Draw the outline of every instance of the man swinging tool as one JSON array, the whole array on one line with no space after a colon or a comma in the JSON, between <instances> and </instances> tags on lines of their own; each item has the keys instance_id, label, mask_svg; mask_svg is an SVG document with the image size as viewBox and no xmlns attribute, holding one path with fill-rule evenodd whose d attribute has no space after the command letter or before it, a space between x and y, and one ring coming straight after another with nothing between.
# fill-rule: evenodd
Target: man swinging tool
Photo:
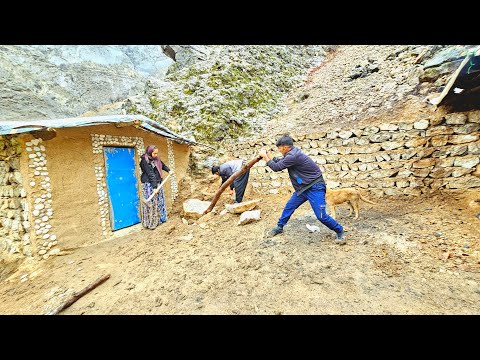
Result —
<instances>
[{"instance_id":1,"label":"man swinging tool","mask_svg":"<svg viewBox=\"0 0 480 360\"><path fill-rule=\"evenodd\" d=\"M211 169L212 174L220 176L222 179L222 185L235 173L240 170L245 163L245 160L239 159L235 159L227 162L219 166L213 165ZM250 168L248 170L235 179L230 185L230 195L232 195L235 188L235 203L241 203L243 199L246 187L248 183Z\"/></svg>"}]
</instances>

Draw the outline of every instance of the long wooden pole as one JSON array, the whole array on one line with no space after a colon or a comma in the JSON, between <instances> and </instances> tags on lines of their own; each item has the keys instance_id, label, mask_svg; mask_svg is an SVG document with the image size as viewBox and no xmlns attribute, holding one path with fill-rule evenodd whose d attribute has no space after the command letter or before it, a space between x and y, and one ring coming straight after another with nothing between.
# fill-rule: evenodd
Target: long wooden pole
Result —
<instances>
[{"instance_id":1,"label":"long wooden pole","mask_svg":"<svg viewBox=\"0 0 480 360\"><path fill-rule=\"evenodd\" d=\"M238 177L244 173L249 169L256 163L262 159L260 156L253 159L249 162L243 165L241 169L235 173L230 176L228 180L224 183L222 185L216 193L210 205L205 211L203 214L204 215L210 212L214 207L224 190Z\"/></svg>"},{"instance_id":2,"label":"long wooden pole","mask_svg":"<svg viewBox=\"0 0 480 360\"><path fill-rule=\"evenodd\" d=\"M152 200L155 195L159 192L161 188L165 183L170 176L171 174L169 173L165 179L162 182L149 197L148 199L141 199L146 203L147 203Z\"/></svg>"},{"instance_id":3,"label":"long wooden pole","mask_svg":"<svg viewBox=\"0 0 480 360\"><path fill-rule=\"evenodd\" d=\"M79 292L74 294L73 295L69 300L61 304L60 306L46 314L47 315L53 315L57 314L63 310L67 308L75 302L81 297L89 292L110 278L110 274L109 274L100 278L90 285L85 288Z\"/></svg>"}]
</instances>

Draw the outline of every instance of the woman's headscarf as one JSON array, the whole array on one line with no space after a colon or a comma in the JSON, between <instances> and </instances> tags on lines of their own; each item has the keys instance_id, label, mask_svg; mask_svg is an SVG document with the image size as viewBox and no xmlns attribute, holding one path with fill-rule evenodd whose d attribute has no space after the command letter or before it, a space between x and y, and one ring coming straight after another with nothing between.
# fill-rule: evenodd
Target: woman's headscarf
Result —
<instances>
[{"instance_id":1,"label":"woman's headscarf","mask_svg":"<svg viewBox=\"0 0 480 360\"><path fill-rule=\"evenodd\" d=\"M157 149L157 147L153 145L151 145L146 148L146 152L141 156L149 163L151 163L153 161L155 165L159 172L161 178L163 178L162 171L162 163L159 157L155 158L152 157L152 154L155 149Z\"/></svg>"}]
</instances>

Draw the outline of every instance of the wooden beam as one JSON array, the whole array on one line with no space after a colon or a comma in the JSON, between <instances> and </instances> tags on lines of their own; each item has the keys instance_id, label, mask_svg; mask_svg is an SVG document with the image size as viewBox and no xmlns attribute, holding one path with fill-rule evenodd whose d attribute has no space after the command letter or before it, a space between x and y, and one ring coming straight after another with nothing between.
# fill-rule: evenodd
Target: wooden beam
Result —
<instances>
[{"instance_id":1,"label":"wooden beam","mask_svg":"<svg viewBox=\"0 0 480 360\"><path fill-rule=\"evenodd\" d=\"M109 274L100 278L93 283L77 293L74 293L72 297L68 300L55 309L47 313L46 315L53 315L57 314L70 306L80 298L110 278L110 274Z\"/></svg>"},{"instance_id":2,"label":"wooden beam","mask_svg":"<svg viewBox=\"0 0 480 360\"><path fill-rule=\"evenodd\" d=\"M248 170L256 163L262 159L260 156L253 159L249 162L243 165L241 169L235 173L230 176L228 180L224 183L222 185L216 193L210 205L205 211L203 214L204 215L212 211L220 196L227 187L238 177L244 173Z\"/></svg>"}]
</instances>

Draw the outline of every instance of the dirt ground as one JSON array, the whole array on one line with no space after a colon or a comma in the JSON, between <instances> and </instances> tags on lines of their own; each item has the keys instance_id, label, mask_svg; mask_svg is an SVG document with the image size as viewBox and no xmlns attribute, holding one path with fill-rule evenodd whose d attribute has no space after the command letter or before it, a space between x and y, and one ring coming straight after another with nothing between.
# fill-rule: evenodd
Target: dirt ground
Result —
<instances>
[{"instance_id":1,"label":"dirt ground","mask_svg":"<svg viewBox=\"0 0 480 360\"><path fill-rule=\"evenodd\" d=\"M266 234L274 226L289 195L264 196L258 208L262 210L261 221L241 226L237 225L239 216L234 214L216 215L204 223L184 222L176 209L170 213L168 222L153 230L146 230L96 245L77 249L70 253L40 262L24 262L17 271L9 273L6 266L0 274L0 314L45 314L103 275L110 274L110 278L66 309L60 314L355 314L480 314L480 220L477 216L480 210L477 193L442 193L416 198L384 199L376 205L361 203L359 220L348 217L348 206L340 207L336 215L346 229L347 245L334 244L334 234L315 219L308 203L301 206L292 217L281 235L269 239ZM320 232L310 233L305 224L320 226ZM223 207L222 202L231 201L224 196L217 206L220 211ZM249 194L246 200L259 197Z\"/></svg>"}]
</instances>

